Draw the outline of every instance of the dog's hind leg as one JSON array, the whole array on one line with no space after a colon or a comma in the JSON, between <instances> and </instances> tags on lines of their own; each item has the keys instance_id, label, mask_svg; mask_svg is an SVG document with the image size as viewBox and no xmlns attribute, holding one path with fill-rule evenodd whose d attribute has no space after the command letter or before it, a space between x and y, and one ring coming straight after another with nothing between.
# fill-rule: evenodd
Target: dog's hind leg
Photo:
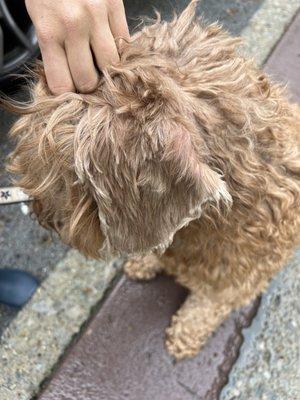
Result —
<instances>
[{"instance_id":1,"label":"dog's hind leg","mask_svg":"<svg viewBox=\"0 0 300 400\"><path fill-rule=\"evenodd\" d=\"M129 278L135 280L149 280L155 277L159 273L163 270L163 264L162 260L157 257L157 256L153 254L148 254L150 255L136 257L127 261L124 265L124 271Z\"/></svg>"}]
</instances>

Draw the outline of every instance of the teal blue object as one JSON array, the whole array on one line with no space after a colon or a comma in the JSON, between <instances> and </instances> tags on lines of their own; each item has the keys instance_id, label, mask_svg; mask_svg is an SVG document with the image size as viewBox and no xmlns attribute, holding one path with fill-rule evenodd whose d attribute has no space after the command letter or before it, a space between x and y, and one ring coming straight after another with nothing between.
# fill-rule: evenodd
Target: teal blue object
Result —
<instances>
[{"instance_id":1,"label":"teal blue object","mask_svg":"<svg viewBox=\"0 0 300 400\"><path fill-rule=\"evenodd\" d=\"M22 307L31 297L36 290L39 284L35 277L28 273L24 271L17 269L13 269L5 268L0 270L0 303L13 307Z\"/></svg>"}]
</instances>

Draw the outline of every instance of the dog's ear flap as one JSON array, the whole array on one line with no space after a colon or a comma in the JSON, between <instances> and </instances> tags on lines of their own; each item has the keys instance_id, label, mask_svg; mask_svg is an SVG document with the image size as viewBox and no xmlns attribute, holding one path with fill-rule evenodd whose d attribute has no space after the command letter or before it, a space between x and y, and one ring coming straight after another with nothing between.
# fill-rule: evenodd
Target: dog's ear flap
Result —
<instances>
[{"instance_id":1,"label":"dog's ear flap","mask_svg":"<svg viewBox=\"0 0 300 400\"><path fill-rule=\"evenodd\" d=\"M171 132L166 141L162 161L168 164L170 176L177 184L180 182L193 190L194 194L203 202L209 200L214 200L218 202L222 200L227 203L231 201L231 197L227 190L226 185L222 178L221 174L213 170L208 164L210 157L209 151L199 131L194 131L193 126L188 129L178 126Z\"/></svg>"},{"instance_id":2,"label":"dog's ear flap","mask_svg":"<svg viewBox=\"0 0 300 400\"><path fill-rule=\"evenodd\" d=\"M203 202L214 201L218 203L223 200L228 203L231 199L221 175L211 169L205 161L199 159L199 155L207 153L204 144L199 135L197 139L183 128L179 128L177 123L172 129L166 130L166 123L163 131L157 132L154 136L160 138L159 143L156 141L151 157L145 159L145 153L149 153L149 149L145 152L145 142L139 151L135 145L135 158L127 152L128 159L119 160L120 169L116 172L115 183L123 176L120 190L114 190L109 182L109 187L110 204L102 214L103 199L99 199L99 211L105 218L105 223L102 227L106 238L103 250L110 254L124 254L131 255L144 253L158 249L164 251L172 242L174 233L194 219L200 218ZM116 171L116 165L110 167ZM139 155L141 159L137 162Z\"/></svg>"}]
</instances>

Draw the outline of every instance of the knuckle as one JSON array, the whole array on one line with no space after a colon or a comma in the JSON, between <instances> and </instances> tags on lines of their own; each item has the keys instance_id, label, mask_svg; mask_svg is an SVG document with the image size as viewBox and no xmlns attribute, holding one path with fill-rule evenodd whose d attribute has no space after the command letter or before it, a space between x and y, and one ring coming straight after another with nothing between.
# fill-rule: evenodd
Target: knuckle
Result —
<instances>
[{"instance_id":1,"label":"knuckle","mask_svg":"<svg viewBox=\"0 0 300 400\"><path fill-rule=\"evenodd\" d=\"M37 27L36 30L36 32L39 44L41 47L45 47L46 46L54 41L54 36L52 31L51 30Z\"/></svg>"},{"instance_id":2,"label":"knuckle","mask_svg":"<svg viewBox=\"0 0 300 400\"><path fill-rule=\"evenodd\" d=\"M74 90L74 89L73 85L69 84L59 85L54 84L52 85L50 84L48 85L50 90L54 95L58 95L63 94L69 92L73 92Z\"/></svg>"},{"instance_id":3,"label":"knuckle","mask_svg":"<svg viewBox=\"0 0 300 400\"><path fill-rule=\"evenodd\" d=\"M89 81L81 82L77 83L77 87L80 92L84 93L88 93L94 91L96 89L98 82L98 80L91 80Z\"/></svg>"},{"instance_id":4,"label":"knuckle","mask_svg":"<svg viewBox=\"0 0 300 400\"><path fill-rule=\"evenodd\" d=\"M65 29L67 33L72 34L77 31L78 31L81 26L82 18L81 13L77 11L73 11L72 13L69 13L62 18L62 21Z\"/></svg>"}]
</instances>

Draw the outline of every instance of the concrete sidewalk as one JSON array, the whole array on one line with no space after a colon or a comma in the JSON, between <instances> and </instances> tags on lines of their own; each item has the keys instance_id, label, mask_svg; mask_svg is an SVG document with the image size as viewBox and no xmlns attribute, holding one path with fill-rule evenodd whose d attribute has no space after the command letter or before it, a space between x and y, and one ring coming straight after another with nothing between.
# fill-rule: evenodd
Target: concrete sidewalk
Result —
<instances>
[{"instance_id":1,"label":"concrete sidewalk","mask_svg":"<svg viewBox=\"0 0 300 400\"><path fill-rule=\"evenodd\" d=\"M206 347L195 359L174 364L163 347L164 328L169 322L170 317L184 299L185 291L170 280L163 277L146 284L130 282L120 275L121 259L107 265L92 261L87 262L76 251L70 251L57 262L53 263L44 275L46 279L32 300L14 319L4 333L0 345L0 400L29 400L43 388L38 399L46 400L155 399L195 399L212 400L221 398L225 400L241 399L294 400L300 379L294 377L299 355L297 328L299 324L299 310L296 306L299 289L296 279L300 263L299 258L275 280L270 290L263 298L257 317L245 335L243 329L249 325L256 311L257 303L233 315L220 327ZM205 15L208 19L215 19L217 9L226 26L233 32L242 34L245 39L247 53L255 55L260 63L264 62L286 29L291 25L267 63L266 69L281 80L288 81L296 100L299 92L299 45L295 39L299 33L299 18L294 18L300 5L300 0L291 0L287 5L277 0L253 1L222 1L208 0L202 2ZM127 4L130 16L150 13L149 4L145 2L144 10L140 11L140 2L132 1ZM170 7L160 1L152 1L166 16L170 16ZM278 350L279 341L285 343L287 329L292 339ZM286 379L294 383L292 389L281 383ZM177 1L180 10L188 1ZM291 375L286 372L292 364ZM268 321L272 321L271 330Z\"/></svg>"}]
</instances>

